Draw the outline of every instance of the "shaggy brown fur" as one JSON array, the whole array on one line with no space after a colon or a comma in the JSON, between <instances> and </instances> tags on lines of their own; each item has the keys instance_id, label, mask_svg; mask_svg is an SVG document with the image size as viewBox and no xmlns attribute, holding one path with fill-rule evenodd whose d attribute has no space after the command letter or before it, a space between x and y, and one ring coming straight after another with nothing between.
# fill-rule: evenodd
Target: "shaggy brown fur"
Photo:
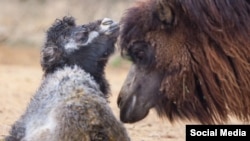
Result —
<instances>
[{"instance_id":1,"label":"shaggy brown fur","mask_svg":"<svg viewBox=\"0 0 250 141\"><path fill-rule=\"evenodd\" d=\"M128 10L121 21L122 26L120 39L121 43L122 54L130 56L135 66L140 67L140 62L135 61L138 54L131 53L135 43L140 42L146 43L154 52L150 66L146 68L155 71L163 71L164 78L161 80L160 93L158 100L154 106L160 115L164 115L172 121L179 119L188 119L200 121L202 123L221 123L228 120L229 115L233 115L241 120L246 121L250 121L250 3L246 0L158 0L147 0L143 2L139 2ZM119 103L121 109L126 109L123 103L127 100L122 98L129 93L122 90L120 94ZM146 88L148 87L141 84L142 87Z\"/></svg>"}]
</instances>

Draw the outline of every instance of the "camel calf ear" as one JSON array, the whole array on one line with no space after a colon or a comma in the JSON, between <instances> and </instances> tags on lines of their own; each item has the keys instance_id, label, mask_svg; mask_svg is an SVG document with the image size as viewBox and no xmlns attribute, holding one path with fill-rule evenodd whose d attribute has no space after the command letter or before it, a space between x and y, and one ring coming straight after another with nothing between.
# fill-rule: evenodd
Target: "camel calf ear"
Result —
<instances>
[{"instance_id":1,"label":"camel calf ear","mask_svg":"<svg viewBox=\"0 0 250 141\"><path fill-rule=\"evenodd\" d=\"M62 51L57 46L53 45L47 45L42 49L41 54L41 64L42 68L46 73L48 70L52 70L56 65L60 63L60 60L62 60Z\"/></svg>"},{"instance_id":2,"label":"camel calf ear","mask_svg":"<svg viewBox=\"0 0 250 141\"><path fill-rule=\"evenodd\" d=\"M159 18L163 23L168 24L168 25L173 24L174 19L174 15L173 11L170 6L166 1L167 0L158 0L156 5L157 7L157 13L159 17Z\"/></svg>"}]
</instances>

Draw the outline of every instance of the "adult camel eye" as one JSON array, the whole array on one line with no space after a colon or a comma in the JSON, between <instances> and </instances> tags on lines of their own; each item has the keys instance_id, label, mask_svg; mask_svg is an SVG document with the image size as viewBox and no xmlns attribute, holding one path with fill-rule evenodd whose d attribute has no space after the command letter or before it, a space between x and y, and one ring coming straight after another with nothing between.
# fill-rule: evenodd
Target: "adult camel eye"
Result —
<instances>
[{"instance_id":1,"label":"adult camel eye","mask_svg":"<svg viewBox=\"0 0 250 141\"><path fill-rule=\"evenodd\" d=\"M146 57L146 53L145 51L146 47L144 43L143 45L140 41L139 43L134 43L131 47L130 53L129 53L131 58L133 62L137 63L141 63L145 58Z\"/></svg>"},{"instance_id":2,"label":"adult camel eye","mask_svg":"<svg viewBox=\"0 0 250 141\"><path fill-rule=\"evenodd\" d=\"M135 56L136 60L141 61L143 60L145 56L145 52L143 51L139 51L135 53Z\"/></svg>"},{"instance_id":3,"label":"adult camel eye","mask_svg":"<svg viewBox=\"0 0 250 141\"><path fill-rule=\"evenodd\" d=\"M140 66L146 67L150 67L154 64L155 58L155 54L154 49L149 45L151 44L142 41L138 41L134 43L129 47L128 54L132 61L134 63Z\"/></svg>"}]
</instances>

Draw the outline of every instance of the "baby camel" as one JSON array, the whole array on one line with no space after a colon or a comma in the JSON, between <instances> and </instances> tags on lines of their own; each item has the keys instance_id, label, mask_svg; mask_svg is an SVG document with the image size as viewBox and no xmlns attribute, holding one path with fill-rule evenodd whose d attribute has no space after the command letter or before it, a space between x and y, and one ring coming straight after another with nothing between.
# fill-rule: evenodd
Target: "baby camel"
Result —
<instances>
[{"instance_id":1,"label":"baby camel","mask_svg":"<svg viewBox=\"0 0 250 141\"><path fill-rule=\"evenodd\" d=\"M24 114L16 122L11 128L10 135L6 137L6 141L130 141L126 130L120 121L117 120L113 114L111 109L108 104L107 100L109 92L109 85L105 77L104 69L109 57L114 51L114 45L117 39L119 27L117 23L107 18L84 25L76 25L73 17L64 17L62 20L56 20L47 32L47 39L41 51L41 63L44 73L43 79L40 87L31 100Z\"/></svg>"}]
</instances>

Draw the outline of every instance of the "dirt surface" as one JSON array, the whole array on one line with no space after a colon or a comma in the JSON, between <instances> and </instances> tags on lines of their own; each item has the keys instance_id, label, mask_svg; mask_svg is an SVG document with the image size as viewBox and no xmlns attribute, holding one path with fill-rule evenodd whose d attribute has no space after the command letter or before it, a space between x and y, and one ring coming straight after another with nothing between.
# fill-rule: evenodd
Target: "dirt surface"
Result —
<instances>
[{"instance_id":1,"label":"dirt surface","mask_svg":"<svg viewBox=\"0 0 250 141\"><path fill-rule=\"evenodd\" d=\"M42 73L41 68L39 62L39 49L29 48L21 48L6 47L0 46L0 112L0 140L7 134L11 126L20 116L24 111L31 97L39 86L41 81ZM171 125L167 120L163 120L157 117L153 110L147 117L147 118L137 123L133 124L125 124L130 136L132 141L185 141L185 126L186 123L181 122ZM110 98L110 105L118 119L119 111L116 102L117 96L124 80L127 74L128 68L129 65L123 65L119 67L110 64L107 66L106 73L107 78L111 85L112 95Z\"/></svg>"}]
</instances>

